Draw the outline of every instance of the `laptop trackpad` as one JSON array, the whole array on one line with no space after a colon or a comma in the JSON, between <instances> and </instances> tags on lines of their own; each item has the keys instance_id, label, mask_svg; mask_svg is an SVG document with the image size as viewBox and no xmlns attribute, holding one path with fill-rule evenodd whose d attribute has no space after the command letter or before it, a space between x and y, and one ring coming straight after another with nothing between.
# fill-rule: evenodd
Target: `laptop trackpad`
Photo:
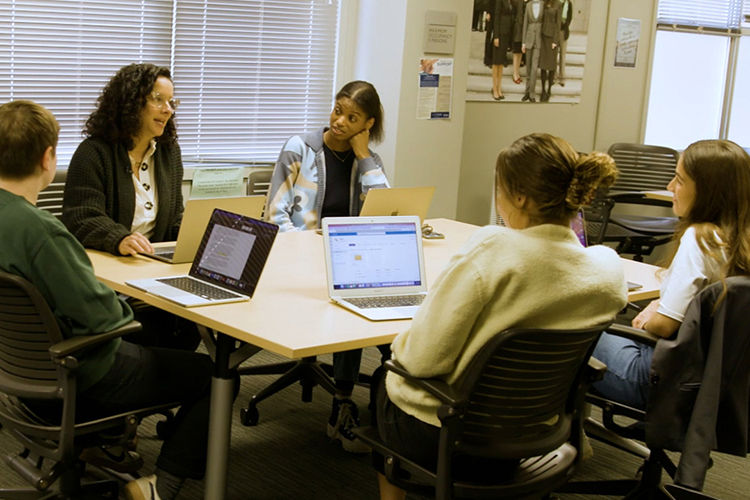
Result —
<instances>
[{"instance_id":1,"label":"laptop trackpad","mask_svg":"<svg viewBox=\"0 0 750 500\"><path fill-rule=\"evenodd\" d=\"M146 290L150 293L160 295L166 298L175 298L180 297L191 296L191 294L172 286L166 285L149 286Z\"/></svg>"}]
</instances>

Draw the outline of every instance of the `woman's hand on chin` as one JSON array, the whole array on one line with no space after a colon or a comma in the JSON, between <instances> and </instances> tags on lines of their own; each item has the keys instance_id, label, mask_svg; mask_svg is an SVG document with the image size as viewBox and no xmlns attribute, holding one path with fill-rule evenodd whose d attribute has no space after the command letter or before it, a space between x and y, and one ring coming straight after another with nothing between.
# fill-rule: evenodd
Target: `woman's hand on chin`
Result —
<instances>
[{"instance_id":1,"label":"woman's hand on chin","mask_svg":"<svg viewBox=\"0 0 750 500\"><path fill-rule=\"evenodd\" d=\"M370 156L369 149L369 129L365 129L350 138L349 141L354 153L358 160L362 160L362 159Z\"/></svg>"}]
</instances>

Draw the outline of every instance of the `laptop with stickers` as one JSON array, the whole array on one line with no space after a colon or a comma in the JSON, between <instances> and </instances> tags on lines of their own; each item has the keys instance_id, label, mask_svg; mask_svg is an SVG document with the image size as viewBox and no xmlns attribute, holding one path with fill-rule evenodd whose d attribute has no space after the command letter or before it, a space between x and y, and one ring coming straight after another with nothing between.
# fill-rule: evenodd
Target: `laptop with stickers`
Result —
<instances>
[{"instance_id":1,"label":"laptop with stickers","mask_svg":"<svg viewBox=\"0 0 750 500\"><path fill-rule=\"evenodd\" d=\"M125 281L128 285L187 307L210 305L249 300L253 295L278 231L277 225L218 209L214 209L188 275Z\"/></svg>"}]
</instances>

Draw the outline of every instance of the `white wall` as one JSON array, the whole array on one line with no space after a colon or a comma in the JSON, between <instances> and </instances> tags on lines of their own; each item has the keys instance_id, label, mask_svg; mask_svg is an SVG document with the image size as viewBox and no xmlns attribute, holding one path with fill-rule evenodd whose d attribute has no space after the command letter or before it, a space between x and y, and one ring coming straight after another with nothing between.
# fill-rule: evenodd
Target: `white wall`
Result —
<instances>
[{"instance_id":1,"label":"white wall","mask_svg":"<svg viewBox=\"0 0 750 500\"><path fill-rule=\"evenodd\" d=\"M345 0L343 13L348 19L357 18L357 29L355 33L342 31L340 53L352 50L350 44L356 47L347 67L340 67L337 79L341 83L355 78L370 81L378 89L385 111L386 140L374 148L383 159L392 185L400 187L427 185L435 185L437 189L429 216L455 218L457 214L458 190L461 167L461 153L466 105L465 101L470 35L470 24L473 2L469 0L350 0ZM423 47L425 16L428 10L456 12L458 19L454 57L454 71L451 120L416 120L416 109L419 59L424 56Z\"/></svg>"},{"instance_id":2,"label":"white wall","mask_svg":"<svg viewBox=\"0 0 750 500\"><path fill-rule=\"evenodd\" d=\"M596 0L591 2L586 63L580 104L501 103L467 102L463 139L457 219L477 224L487 224L489 220L495 160L499 151L521 136L535 132L546 132L565 138L579 151L606 150L613 142L640 142L642 134L643 107L646 100L654 5L657 0ZM642 32L636 69L613 68L615 35L618 16L642 20Z\"/></svg>"}]
</instances>

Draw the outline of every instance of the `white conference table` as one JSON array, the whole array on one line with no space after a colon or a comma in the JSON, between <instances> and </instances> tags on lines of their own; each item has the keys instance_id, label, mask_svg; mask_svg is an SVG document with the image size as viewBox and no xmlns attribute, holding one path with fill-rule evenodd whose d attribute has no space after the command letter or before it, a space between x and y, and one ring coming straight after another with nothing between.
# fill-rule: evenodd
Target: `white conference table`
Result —
<instances>
[{"instance_id":1,"label":"white conference table","mask_svg":"<svg viewBox=\"0 0 750 500\"><path fill-rule=\"evenodd\" d=\"M233 398L233 381L232 370L260 348L294 359L390 343L397 334L408 326L410 320L374 322L369 321L330 302L328 298L322 236L312 231L278 234L253 298L246 302L191 308L186 308L126 285L126 280L188 274L190 264L169 265L146 257L118 257L98 251L88 251L98 279L115 290L202 325L217 332L214 344L207 346L214 359L215 369L212 387L209 444L204 498L212 500L225 499ZM479 227L446 219L429 220L435 230L446 235L444 240L423 240L428 285L434 281L449 259ZM658 298L659 286L655 266L623 259L626 278L644 286L629 294L629 301Z\"/></svg>"}]
</instances>

